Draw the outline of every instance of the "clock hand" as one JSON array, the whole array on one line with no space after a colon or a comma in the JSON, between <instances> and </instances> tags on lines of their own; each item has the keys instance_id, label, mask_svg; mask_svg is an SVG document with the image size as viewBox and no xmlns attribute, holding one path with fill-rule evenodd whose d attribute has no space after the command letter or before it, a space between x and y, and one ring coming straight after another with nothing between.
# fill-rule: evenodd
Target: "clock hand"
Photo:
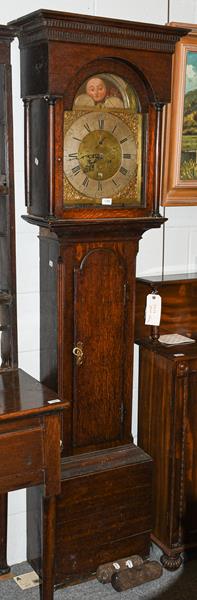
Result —
<instances>
[{"instance_id":1,"label":"clock hand","mask_svg":"<svg viewBox=\"0 0 197 600\"><path fill-rule=\"evenodd\" d=\"M92 160L94 159L95 161L100 159L103 158L103 154L95 153L88 153L90 154L85 154L80 157L82 159L87 158Z\"/></svg>"},{"instance_id":2,"label":"clock hand","mask_svg":"<svg viewBox=\"0 0 197 600\"><path fill-rule=\"evenodd\" d=\"M103 143L106 138L104 135L102 138L101 136L98 142L98 145L102 145Z\"/></svg>"}]
</instances>

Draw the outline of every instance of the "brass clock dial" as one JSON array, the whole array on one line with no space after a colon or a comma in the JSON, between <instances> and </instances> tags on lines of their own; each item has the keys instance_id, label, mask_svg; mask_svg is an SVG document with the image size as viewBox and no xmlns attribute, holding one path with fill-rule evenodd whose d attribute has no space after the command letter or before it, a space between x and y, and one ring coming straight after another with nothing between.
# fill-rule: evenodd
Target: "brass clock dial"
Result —
<instances>
[{"instance_id":1,"label":"brass clock dial","mask_svg":"<svg viewBox=\"0 0 197 600\"><path fill-rule=\"evenodd\" d=\"M132 128L119 114L111 112L94 110L90 112L86 112L76 116L72 123L65 128L64 143L64 172L65 180L78 192L77 199L79 201L80 196L89 202L104 204L112 203L115 198L121 201L121 195L123 191L132 181L136 179L137 169L137 142L135 132Z\"/></svg>"}]
</instances>

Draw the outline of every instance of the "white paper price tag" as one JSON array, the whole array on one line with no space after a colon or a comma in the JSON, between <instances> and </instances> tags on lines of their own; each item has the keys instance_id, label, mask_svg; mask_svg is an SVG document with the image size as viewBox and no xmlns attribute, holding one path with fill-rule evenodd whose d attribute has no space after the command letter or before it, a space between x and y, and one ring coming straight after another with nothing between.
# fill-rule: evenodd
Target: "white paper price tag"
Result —
<instances>
[{"instance_id":1,"label":"white paper price tag","mask_svg":"<svg viewBox=\"0 0 197 600\"><path fill-rule=\"evenodd\" d=\"M145 323L146 325L159 326L161 317L161 295L152 293L147 295L146 307L145 314Z\"/></svg>"},{"instance_id":2,"label":"white paper price tag","mask_svg":"<svg viewBox=\"0 0 197 600\"><path fill-rule=\"evenodd\" d=\"M102 198L102 205L111 206L112 204L112 198Z\"/></svg>"}]
</instances>

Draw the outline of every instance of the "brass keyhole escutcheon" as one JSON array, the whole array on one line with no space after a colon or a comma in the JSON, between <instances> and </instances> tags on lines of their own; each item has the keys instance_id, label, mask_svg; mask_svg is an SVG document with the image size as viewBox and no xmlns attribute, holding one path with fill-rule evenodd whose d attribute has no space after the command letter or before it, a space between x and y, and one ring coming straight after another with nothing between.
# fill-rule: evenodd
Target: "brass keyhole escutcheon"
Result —
<instances>
[{"instance_id":1,"label":"brass keyhole escutcheon","mask_svg":"<svg viewBox=\"0 0 197 600\"><path fill-rule=\"evenodd\" d=\"M84 357L83 350L83 343L79 341L75 347L74 347L72 352L76 359L76 363L78 367L79 366L83 364L83 355Z\"/></svg>"}]
</instances>

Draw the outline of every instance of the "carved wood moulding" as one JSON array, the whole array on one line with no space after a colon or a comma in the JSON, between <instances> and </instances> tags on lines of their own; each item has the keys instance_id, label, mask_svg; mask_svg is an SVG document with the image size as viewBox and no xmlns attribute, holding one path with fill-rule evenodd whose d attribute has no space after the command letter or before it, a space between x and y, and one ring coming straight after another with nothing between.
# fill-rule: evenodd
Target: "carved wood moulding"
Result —
<instances>
[{"instance_id":1,"label":"carved wood moulding","mask_svg":"<svg viewBox=\"0 0 197 600\"><path fill-rule=\"evenodd\" d=\"M32 23L32 14L27 15L19 19L20 23L20 48L33 43L46 40L63 41L78 43L82 43L138 49L153 51L174 53L175 45L179 38L179 33L183 34L183 29L172 31L167 27L156 25L133 22L98 17L88 16L44 10L39 10L34 13L36 17ZM17 36L17 20L13 24Z\"/></svg>"},{"instance_id":2,"label":"carved wood moulding","mask_svg":"<svg viewBox=\"0 0 197 600\"><path fill-rule=\"evenodd\" d=\"M6 44L7 42L8 46L12 40L13 40L14 36L13 30L5 25L0 24L0 43L2 44Z\"/></svg>"}]
</instances>

